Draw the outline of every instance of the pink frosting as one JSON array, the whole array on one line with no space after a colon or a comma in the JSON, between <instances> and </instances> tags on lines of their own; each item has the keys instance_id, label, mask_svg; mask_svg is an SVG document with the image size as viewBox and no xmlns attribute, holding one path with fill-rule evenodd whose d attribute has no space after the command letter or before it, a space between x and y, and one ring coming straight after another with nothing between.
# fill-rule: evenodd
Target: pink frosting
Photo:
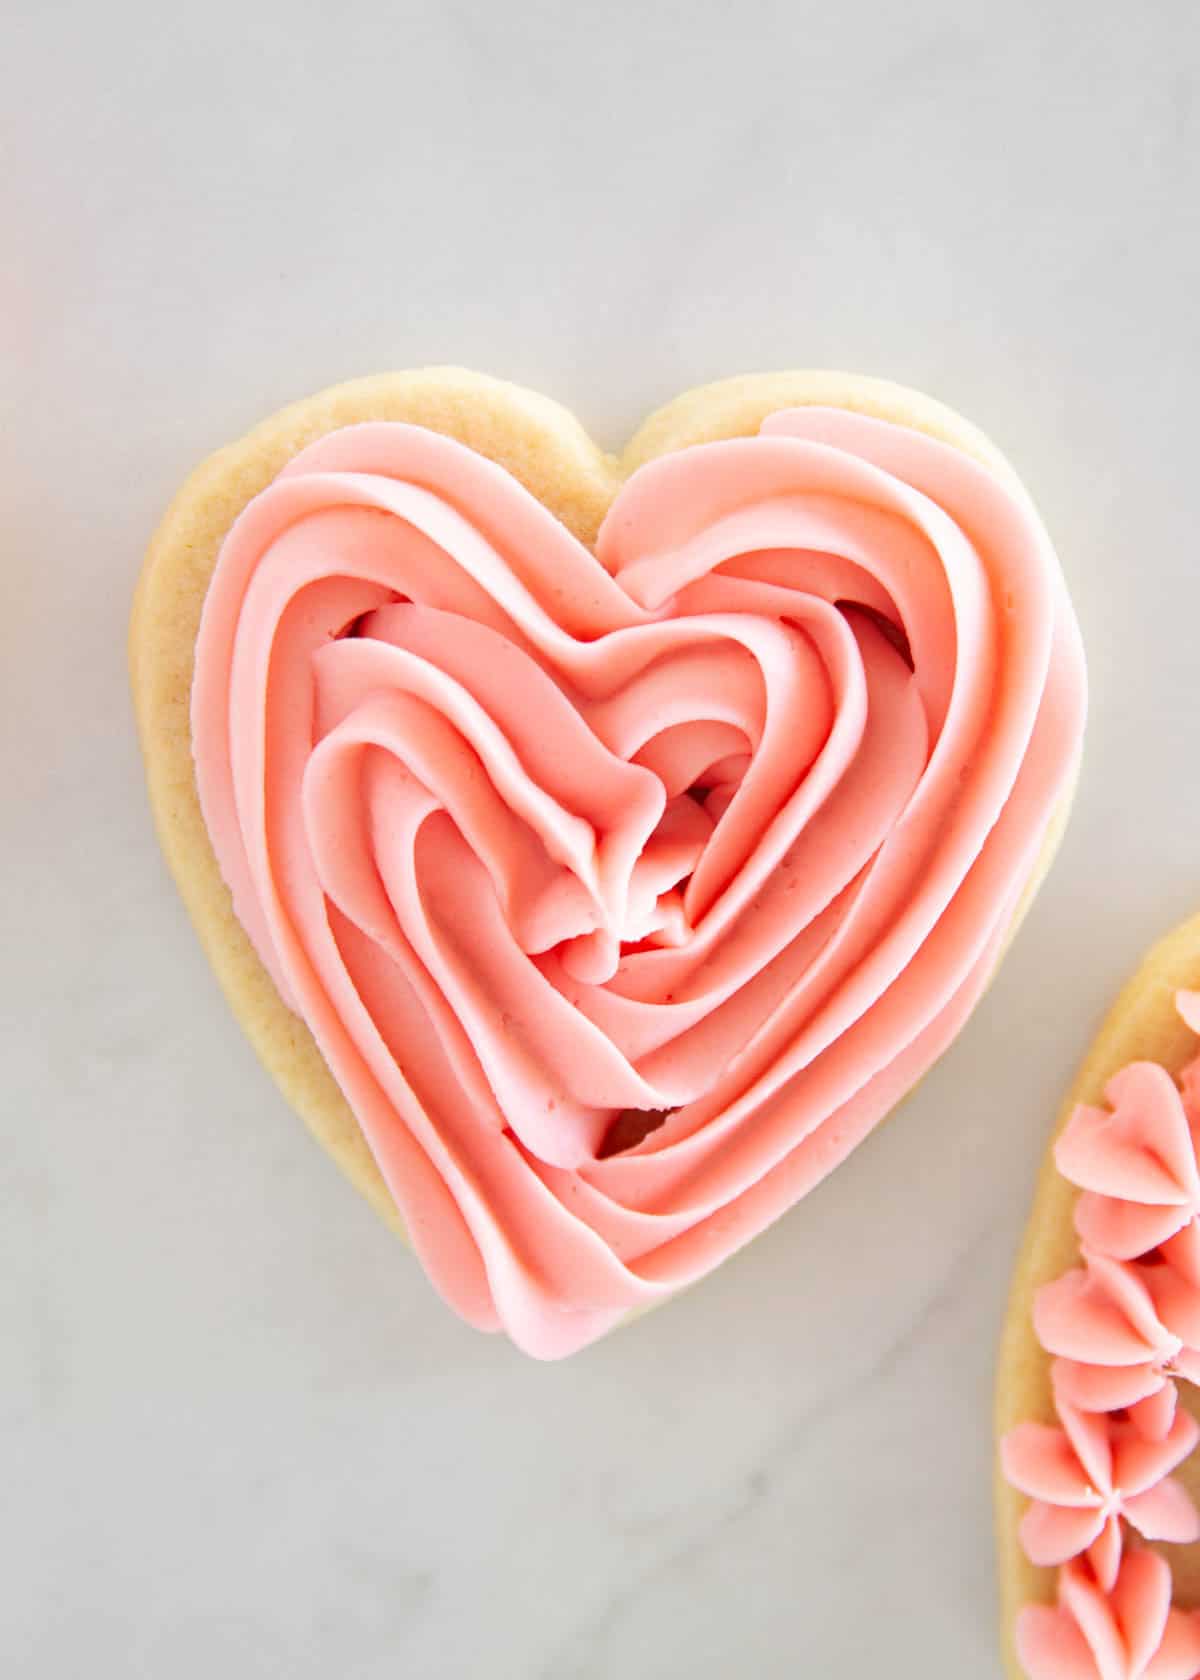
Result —
<instances>
[{"instance_id":1,"label":"pink frosting","mask_svg":"<svg viewBox=\"0 0 1200 1680\"><path fill-rule=\"evenodd\" d=\"M1125 1556L1111 1590L1107 1595L1084 1565L1069 1564L1060 1572L1058 1606L1026 1606L1017 1622L1018 1657L1031 1680L1191 1680L1200 1670L1200 1617L1171 1608L1171 1577L1168 1564L1149 1551L1133 1551Z\"/></svg>"},{"instance_id":2,"label":"pink frosting","mask_svg":"<svg viewBox=\"0 0 1200 1680\"><path fill-rule=\"evenodd\" d=\"M1180 1089L1164 1067L1141 1061L1122 1069L1106 1086L1104 1107L1078 1106L1055 1145L1055 1162L1061 1174L1084 1191L1076 1203L1076 1224L1083 1242L1096 1251L1125 1260L1149 1252L1194 1225L1200 1210L1200 1169L1197 1165L1194 1117L1190 1116Z\"/></svg>"},{"instance_id":3,"label":"pink frosting","mask_svg":"<svg viewBox=\"0 0 1200 1680\"><path fill-rule=\"evenodd\" d=\"M1141 1061L1123 1068L1106 1086L1104 1106L1077 1106L1057 1142L1054 1157L1062 1175L1082 1189L1074 1213L1087 1267L1086 1277L1074 1272L1041 1290L1034 1312L1038 1336L1047 1350L1092 1362L1093 1374L1070 1377L1075 1398L1097 1410L1133 1405L1135 1418L1152 1431L1168 1420L1174 1394L1170 1374L1200 1382L1200 1168L1196 1158L1200 1107L1197 1102L1197 1061L1192 1061L1176 1080L1160 1065ZM1200 1026L1197 993L1181 993L1178 1002L1183 1019Z\"/></svg>"},{"instance_id":4,"label":"pink frosting","mask_svg":"<svg viewBox=\"0 0 1200 1680\"><path fill-rule=\"evenodd\" d=\"M1082 1189L1075 1215L1084 1263L1039 1289L1032 1312L1037 1340L1053 1358L1052 1387L1060 1428L1025 1422L1000 1442L1006 1479L1032 1497L1019 1531L1026 1554L1038 1566L1060 1566L1058 1607L1029 1606L1019 1616L1018 1651L1031 1680L1190 1680L1200 1672L1200 1619L1172 1610L1169 1566L1148 1552L1123 1553L1123 1524L1154 1541L1193 1542L1200 1538L1200 1515L1171 1472L1197 1446L1200 1426L1177 1405L1177 1379L1200 1382L1200 1177L1197 1164L1200 1058L1175 1079L1159 1065L1142 1061L1123 1068L1106 1086L1104 1106L1077 1106L1055 1146L1059 1172ZM1200 1030L1200 993L1179 993L1178 1010L1193 1030Z\"/></svg>"},{"instance_id":5,"label":"pink frosting","mask_svg":"<svg viewBox=\"0 0 1200 1680\"><path fill-rule=\"evenodd\" d=\"M1132 1423L1115 1421L1104 1413L1085 1413L1057 1391L1055 1397L1061 1428L1030 1422L1017 1426L1002 1442L1002 1463L1007 1480L1033 1499L1021 1523L1021 1541L1031 1561L1041 1567L1055 1566L1086 1552L1101 1588L1112 1591L1122 1552L1122 1521L1148 1540L1184 1542L1200 1538L1200 1518L1185 1490L1169 1474L1195 1448L1200 1428L1188 1414L1178 1409L1164 1438L1150 1441Z\"/></svg>"},{"instance_id":6,"label":"pink frosting","mask_svg":"<svg viewBox=\"0 0 1200 1680\"><path fill-rule=\"evenodd\" d=\"M454 441L414 426L369 423L329 435L301 453L243 512L223 546L204 607L191 699L201 808L237 913L286 1002L306 1021L358 1120L434 1284L463 1316L546 1358L571 1352L635 1308L699 1277L763 1228L841 1160L946 1047L984 986L1080 748L1085 686L1077 632L1049 544L1029 504L965 455L918 433L848 412L810 409L773 415L759 436L687 449L639 469L612 502L593 555L507 473Z\"/></svg>"},{"instance_id":7,"label":"pink frosting","mask_svg":"<svg viewBox=\"0 0 1200 1680\"><path fill-rule=\"evenodd\" d=\"M1184 1344L1159 1314L1165 1268L1130 1264L1084 1250L1085 1267L1073 1269L1039 1290L1034 1303L1034 1327L1042 1347L1059 1356L1054 1367L1057 1390L1071 1403L1089 1412L1128 1409L1135 1425L1151 1439L1161 1439L1172 1424L1176 1401L1175 1376L1200 1381L1200 1354Z\"/></svg>"}]
</instances>

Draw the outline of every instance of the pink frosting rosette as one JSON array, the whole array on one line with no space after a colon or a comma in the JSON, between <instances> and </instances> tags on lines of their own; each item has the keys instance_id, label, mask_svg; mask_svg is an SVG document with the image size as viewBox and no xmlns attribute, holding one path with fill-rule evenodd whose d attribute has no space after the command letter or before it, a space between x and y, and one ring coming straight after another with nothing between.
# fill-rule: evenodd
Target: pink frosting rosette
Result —
<instances>
[{"instance_id":1,"label":"pink frosting rosette","mask_svg":"<svg viewBox=\"0 0 1200 1680\"><path fill-rule=\"evenodd\" d=\"M1055 1166L1080 1191L1074 1211L1083 1262L1037 1290L1032 1323L1038 1343L1052 1359L1050 1374L1058 1427L1027 1421L1008 1432L999 1445L1005 1479L1031 1498L1018 1530L1024 1552L1037 1567L1058 1567L1058 1606L1028 1605L1019 1613L1017 1656L1030 1680L1193 1680L1200 1672L1200 1615L1172 1608L1172 1572L1162 1557L1126 1544L1126 1527L1146 1541L1192 1543L1200 1539L1200 1514L1174 1471L1200 1443L1200 1424L1178 1404L1178 1382L1200 1383L1200 1170L1197 1165L1200 1113L1200 1059L1192 1060L1175 1076L1154 1062L1131 1062L1108 1081L1102 1105L1077 1105L1054 1146ZM1186 1023L1200 1032L1200 995L1183 991L1175 1000Z\"/></svg>"},{"instance_id":2,"label":"pink frosting rosette","mask_svg":"<svg viewBox=\"0 0 1200 1680\"><path fill-rule=\"evenodd\" d=\"M1171 1607L1171 1572L1163 1559L1145 1550L1126 1555L1110 1594L1105 1593L1084 1565L1070 1563L1060 1572L1058 1606L1027 1606L1020 1615L1017 1631L1018 1655L1030 1680L1191 1680L1200 1670L1200 1617Z\"/></svg>"}]
</instances>

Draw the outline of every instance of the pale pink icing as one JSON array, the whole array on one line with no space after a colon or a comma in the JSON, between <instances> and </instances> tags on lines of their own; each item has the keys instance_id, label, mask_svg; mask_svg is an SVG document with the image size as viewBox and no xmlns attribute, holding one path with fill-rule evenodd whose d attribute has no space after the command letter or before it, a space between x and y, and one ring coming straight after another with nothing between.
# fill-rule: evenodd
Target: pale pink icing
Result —
<instances>
[{"instance_id":1,"label":"pale pink icing","mask_svg":"<svg viewBox=\"0 0 1200 1680\"><path fill-rule=\"evenodd\" d=\"M1038 1342L1050 1355L1054 1404L1061 1427L1022 1423L1000 1442L1006 1479L1032 1497L1019 1531L1026 1554L1038 1566L1059 1566L1059 1607L1026 1606L1018 1622L1018 1652L1030 1680L1190 1680L1200 1672L1200 1618L1170 1610L1170 1568L1152 1553L1123 1551L1123 1523L1150 1540L1188 1542L1200 1539L1200 1514L1170 1473L1197 1446L1200 1426L1177 1405L1176 1379L1200 1382L1200 1178L1197 1165L1200 1057L1175 1079L1159 1065L1140 1061L1121 1070L1106 1086L1104 1107L1077 1106L1055 1146L1056 1166L1083 1191L1075 1207L1084 1263L1039 1289L1032 1316ZM1200 1030L1200 993L1179 993L1178 1008L1192 1030Z\"/></svg>"},{"instance_id":2,"label":"pale pink icing","mask_svg":"<svg viewBox=\"0 0 1200 1680\"><path fill-rule=\"evenodd\" d=\"M1027 1606L1020 1614L1017 1629L1017 1653L1030 1680L1191 1680L1200 1669L1200 1617L1171 1608L1170 1567L1154 1553L1139 1550L1126 1554L1110 1594L1105 1593L1084 1565L1069 1564L1060 1572L1058 1606Z\"/></svg>"},{"instance_id":3,"label":"pale pink icing","mask_svg":"<svg viewBox=\"0 0 1200 1680\"><path fill-rule=\"evenodd\" d=\"M1031 1561L1039 1566L1055 1566L1086 1552L1101 1588L1111 1592L1122 1554L1122 1520L1147 1539L1180 1542L1200 1539L1200 1519L1186 1491L1169 1474L1195 1448L1200 1428L1188 1414L1177 1409L1168 1433L1160 1440L1149 1440L1129 1422L1114 1421L1108 1414L1083 1412L1057 1390L1055 1400L1061 1428L1030 1422L1018 1426L1002 1441L1002 1462L1006 1479L1032 1499L1021 1524L1021 1541Z\"/></svg>"},{"instance_id":4,"label":"pale pink icing","mask_svg":"<svg viewBox=\"0 0 1200 1680\"><path fill-rule=\"evenodd\" d=\"M193 742L203 814L236 911L283 997L306 1021L354 1111L425 1266L441 1293L474 1325L505 1328L530 1353L553 1358L590 1341L625 1313L698 1277L761 1230L841 1159L946 1047L985 984L1080 748L1085 686L1077 631L1047 538L1027 502L960 452L912 431L848 412L810 409L772 415L759 436L688 449L643 466L617 494L592 555L506 472L453 441L414 426L370 423L332 434L303 451L243 512L223 546L204 607L192 697ZM646 1111L658 1127L625 1153L609 1153L624 1111Z\"/></svg>"},{"instance_id":5,"label":"pale pink icing","mask_svg":"<svg viewBox=\"0 0 1200 1680\"><path fill-rule=\"evenodd\" d=\"M1171 1316L1175 1298L1189 1287L1172 1283L1176 1275L1165 1266L1123 1262L1084 1249L1085 1267L1072 1269L1038 1291L1034 1304L1034 1327L1042 1347L1056 1356L1055 1373L1058 1389L1071 1402L1090 1412L1128 1409L1135 1425L1152 1439L1161 1439L1172 1422L1176 1400L1175 1376L1200 1382L1200 1352L1185 1343L1162 1318Z\"/></svg>"},{"instance_id":6,"label":"pale pink icing","mask_svg":"<svg viewBox=\"0 0 1200 1680\"><path fill-rule=\"evenodd\" d=\"M1157 1063L1137 1062L1122 1069L1106 1086L1104 1106L1077 1106L1055 1146L1055 1161L1063 1176L1082 1189L1074 1211L1089 1276L1085 1285L1074 1272L1043 1289L1034 1310L1039 1339L1050 1351L1108 1366L1147 1367L1160 1378L1157 1388L1146 1387L1144 1400L1134 1394L1135 1419L1153 1428L1169 1416L1175 1390L1167 1372L1200 1382L1200 1167L1198 1163L1197 1061L1184 1067L1177 1082ZM1115 1398L1120 1387L1131 1394L1139 1382L1133 1370L1093 1376L1087 1404L1105 1394L1105 1409L1132 1402ZM1179 994L1180 1014L1199 1023L1194 994ZM1082 1382L1075 1382L1075 1396L1083 1401ZM1136 1262L1153 1254L1153 1264Z\"/></svg>"},{"instance_id":7,"label":"pale pink icing","mask_svg":"<svg viewBox=\"0 0 1200 1680\"><path fill-rule=\"evenodd\" d=\"M1122 1069L1105 1088L1105 1106L1079 1105L1055 1145L1055 1160L1060 1173L1084 1192L1076 1203L1076 1224L1083 1242L1096 1251L1123 1260L1149 1252L1194 1223L1200 1213L1200 1181L1193 1125L1179 1087L1164 1067L1141 1061Z\"/></svg>"}]
</instances>

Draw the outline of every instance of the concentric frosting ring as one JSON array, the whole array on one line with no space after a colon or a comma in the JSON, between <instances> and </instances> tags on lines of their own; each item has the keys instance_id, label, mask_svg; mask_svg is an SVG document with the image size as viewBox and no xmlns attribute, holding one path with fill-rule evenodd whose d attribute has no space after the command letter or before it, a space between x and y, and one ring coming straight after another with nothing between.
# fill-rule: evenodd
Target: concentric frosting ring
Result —
<instances>
[{"instance_id":1,"label":"concentric frosting ring","mask_svg":"<svg viewBox=\"0 0 1200 1680\"><path fill-rule=\"evenodd\" d=\"M757 435L681 450L639 468L612 501L593 554L505 471L454 440L410 424L368 423L335 431L299 453L246 508L224 542L204 605L192 693L192 736L203 817L237 914L282 997L303 1018L348 1100L433 1282L464 1317L552 1358L591 1340L621 1315L699 1276L759 1231L838 1162L942 1052L986 981L1078 755L1085 699L1079 638L1052 550L1028 500L962 452L906 428L845 411L811 408L775 413Z\"/></svg>"}]
</instances>

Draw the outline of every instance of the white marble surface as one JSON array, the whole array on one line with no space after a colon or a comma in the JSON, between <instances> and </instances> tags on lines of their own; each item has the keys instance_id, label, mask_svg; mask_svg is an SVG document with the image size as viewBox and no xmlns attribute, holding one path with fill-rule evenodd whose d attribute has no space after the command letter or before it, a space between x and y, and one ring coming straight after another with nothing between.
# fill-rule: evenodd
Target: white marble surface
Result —
<instances>
[{"instance_id":1,"label":"white marble surface","mask_svg":"<svg viewBox=\"0 0 1200 1680\"><path fill-rule=\"evenodd\" d=\"M577 1680L996 1676L989 1494L990 1364L1007 1271L1052 1106L1105 1001L1147 942L1200 900L1196 379L1200 376L1200 22L1193 0L963 6L960 0L612 4L582 12L562 0L68 5L6 3L1 204L7 251L0 287L3 585L3 1069L0 1391L5 1448L0 1669L17 1677ZM1042 505L1074 584L1095 681L1090 753L1066 852L999 981L956 1048L897 1119L792 1216L689 1296L563 1366L540 1367L458 1325L291 1118L225 1012L160 863L144 806L122 662L126 610L145 538L176 483L197 458L285 400L357 372L451 358L516 378L567 400L610 445L677 389L729 372L791 364L842 365L926 386L976 418L1011 452Z\"/></svg>"}]
</instances>

